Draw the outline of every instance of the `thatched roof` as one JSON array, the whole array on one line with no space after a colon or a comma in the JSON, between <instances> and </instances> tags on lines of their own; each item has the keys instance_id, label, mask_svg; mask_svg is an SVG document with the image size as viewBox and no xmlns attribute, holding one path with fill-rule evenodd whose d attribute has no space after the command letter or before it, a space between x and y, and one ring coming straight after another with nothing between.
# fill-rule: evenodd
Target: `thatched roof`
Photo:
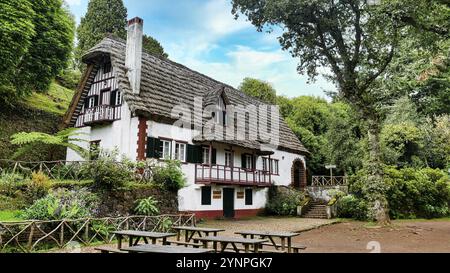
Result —
<instances>
[{"instance_id":1,"label":"thatched roof","mask_svg":"<svg viewBox=\"0 0 450 273\"><path fill-rule=\"evenodd\" d=\"M133 94L126 74L125 57L126 41L113 37L107 37L88 52L83 58L84 63L95 63L101 58L109 57L114 68L116 78L125 100L133 113L162 121L172 121L171 112L174 107L182 104L194 110L194 98L203 97L203 106L211 104L223 94L227 104L236 105L262 105L261 101L248 96L234 88L172 61L144 52L143 56L141 89L140 94ZM279 148L300 154L308 152L296 136L280 116L280 131ZM260 141L219 141L232 145L236 145L258 150L261 145ZM213 139L199 135L195 140L200 141L208 141ZM257 124L251 124L249 133L254 133L257 128ZM194 115L201 115L201 113L194 113Z\"/></svg>"}]
</instances>

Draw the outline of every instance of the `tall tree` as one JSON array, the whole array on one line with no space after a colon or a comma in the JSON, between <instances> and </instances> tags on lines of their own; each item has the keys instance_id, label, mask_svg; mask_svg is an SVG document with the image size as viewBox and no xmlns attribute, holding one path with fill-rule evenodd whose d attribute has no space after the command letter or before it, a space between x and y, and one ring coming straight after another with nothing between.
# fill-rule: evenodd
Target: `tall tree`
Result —
<instances>
[{"instance_id":1,"label":"tall tree","mask_svg":"<svg viewBox=\"0 0 450 273\"><path fill-rule=\"evenodd\" d=\"M12 102L19 97L29 94L34 91L46 91L54 78L66 65L73 46L74 36L74 19L64 7L62 0L44 0L40 1L22 0L12 2L1 0L0 5L2 11L0 17L1 49L1 69L0 92L9 94L0 98L3 102L7 101Z\"/></svg>"},{"instance_id":2,"label":"tall tree","mask_svg":"<svg viewBox=\"0 0 450 273\"><path fill-rule=\"evenodd\" d=\"M77 52L77 58L79 58L88 50L94 46L105 37L106 34L111 34L124 39L126 38L127 16L127 10L122 0L90 0L86 15L81 20L77 30L78 45Z\"/></svg>"},{"instance_id":3,"label":"tall tree","mask_svg":"<svg viewBox=\"0 0 450 273\"><path fill-rule=\"evenodd\" d=\"M47 91L52 80L67 66L69 58L73 48L75 23L73 18L69 11L64 8L62 0L44 0L40 1L32 1L35 16L33 19L36 34L31 41L32 45L19 64L18 75L16 82L17 88L38 91Z\"/></svg>"},{"instance_id":4,"label":"tall tree","mask_svg":"<svg viewBox=\"0 0 450 273\"><path fill-rule=\"evenodd\" d=\"M168 54L165 52L163 47L157 40L150 36L146 35L144 35L143 40L143 48L149 52L153 54L164 58L168 58Z\"/></svg>"},{"instance_id":5,"label":"tall tree","mask_svg":"<svg viewBox=\"0 0 450 273\"><path fill-rule=\"evenodd\" d=\"M78 40L78 46L75 54L76 61L79 63L82 56L85 52L94 46L103 39L106 35L110 34L119 38L126 39L127 31L127 9L124 5L123 0L90 0L86 15L82 18L77 30ZM150 36L144 34L143 44L143 48L151 53L162 57L167 58L168 56L161 44L157 40Z\"/></svg>"},{"instance_id":6,"label":"tall tree","mask_svg":"<svg viewBox=\"0 0 450 273\"><path fill-rule=\"evenodd\" d=\"M11 84L11 80L14 76L16 68L24 55L28 50L31 44L31 41L35 33L34 28L33 19L35 15L30 0L24 0L12 1L8 0L0 0L0 23L1 21L0 30L0 96L3 102L9 102L17 95L15 89Z\"/></svg>"},{"instance_id":7,"label":"tall tree","mask_svg":"<svg viewBox=\"0 0 450 273\"><path fill-rule=\"evenodd\" d=\"M283 49L290 51L293 57L301 59L298 69L300 73L307 73L312 80L319 74L319 68L326 67L332 72L326 75L338 88L340 97L351 104L358 112L360 116L365 118L368 124L369 156L367 167L369 174L366 183L366 191L370 206L369 217L381 223L389 223L388 205L385 195L386 190L383 181L383 169L380 142L381 123L384 117L383 107L392 97L392 93L383 88L383 76L394 58L400 41L406 36L411 35L411 29L417 30L417 26L410 22L405 22L405 18L409 16L416 19L425 15L436 14L440 23L442 18L447 17L443 12L448 11L447 7L438 1L419 0L415 1L398 0L390 1L377 1L377 5L371 5L373 1L351 0L317 0L313 1L299 0L233 0L233 13L237 16L242 13L261 31L266 27L283 26L284 32L279 39ZM427 36L429 42L443 38L430 31Z\"/></svg>"},{"instance_id":8,"label":"tall tree","mask_svg":"<svg viewBox=\"0 0 450 273\"><path fill-rule=\"evenodd\" d=\"M267 103L272 104L276 104L277 100L276 90L274 89L270 83L260 80L252 78L245 78L239 87L240 90L250 96L259 99L264 102Z\"/></svg>"}]
</instances>

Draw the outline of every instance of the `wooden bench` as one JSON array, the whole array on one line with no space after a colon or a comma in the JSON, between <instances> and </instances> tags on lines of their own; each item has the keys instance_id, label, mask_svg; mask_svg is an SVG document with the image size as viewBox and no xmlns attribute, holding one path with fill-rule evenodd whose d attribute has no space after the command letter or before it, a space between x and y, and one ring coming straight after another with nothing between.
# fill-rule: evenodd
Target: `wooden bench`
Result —
<instances>
[{"instance_id":1,"label":"wooden bench","mask_svg":"<svg viewBox=\"0 0 450 273\"><path fill-rule=\"evenodd\" d=\"M124 254L128 252L125 252L118 249L106 247L99 247L94 249L97 251L99 251L103 254L111 254L109 253Z\"/></svg>"},{"instance_id":2,"label":"wooden bench","mask_svg":"<svg viewBox=\"0 0 450 273\"><path fill-rule=\"evenodd\" d=\"M291 247L294 253L298 254L301 250L306 250L307 248L306 246L302 245L292 245ZM274 247L274 245L270 243L264 243L261 245L265 246ZM282 247L282 245L278 244L276 245L277 249L281 249ZM261 251L262 253L262 250Z\"/></svg>"},{"instance_id":3,"label":"wooden bench","mask_svg":"<svg viewBox=\"0 0 450 273\"><path fill-rule=\"evenodd\" d=\"M185 247L191 246L195 248L199 248L203 246L203 244L201 243L192 243L180 241L167 240L166 243L168 245L172 245L183 246L187 246Z\"/></svg>"}]
</instances>

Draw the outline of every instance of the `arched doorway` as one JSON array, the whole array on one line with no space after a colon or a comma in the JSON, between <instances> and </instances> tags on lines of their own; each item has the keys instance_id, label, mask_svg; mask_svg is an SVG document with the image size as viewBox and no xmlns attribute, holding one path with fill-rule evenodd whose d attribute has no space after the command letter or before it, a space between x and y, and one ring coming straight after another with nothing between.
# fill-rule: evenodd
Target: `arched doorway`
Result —
<instances>
[{"instance_id":1,"label":"arched doorway","mask_svg":"<svg viewBox=\"0 0 450 273\"><path fill-rule=\"evenodd\" d=\"M306 169L305 165L303 161L299 159L298 159L293 162L292 171L292 185L295 189L299 189L301 190L305 189L307 185L306 174Z\"/></svg>"}]
</instances>

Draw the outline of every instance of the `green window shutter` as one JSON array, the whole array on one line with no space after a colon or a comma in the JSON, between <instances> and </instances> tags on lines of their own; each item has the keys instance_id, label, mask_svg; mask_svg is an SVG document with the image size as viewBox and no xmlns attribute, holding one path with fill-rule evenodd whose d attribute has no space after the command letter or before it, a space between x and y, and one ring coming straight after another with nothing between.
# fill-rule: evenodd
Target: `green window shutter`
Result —
<instances>
[{"instance_id":1,"label":"green window shutter","mask_svg":"<svg viewBox=\"0 0 450 273\"><path fill-rule=\"evenodd\" d=\"M210 186L206 186L201 188L201 204L204 205L211 205L212 201L211 203L212 188Z\"/></svg>"},{"instance_id":2,"label":"green window shutter","mask_svg":"<svg viewBox=\"0 0 450 273\"><path fill-rule=\"evenodd\" d=\"M110 94L110 105L114 106L116 105L117 91L112 91Z\"/></svg>"},{"instance_id":3,"label":"green window shutter","mask_svg":"<svg viewBox=\"0 0 450 273\"><path fill-rule=\"evenodd\" d=\"M253 190L251 189L246 189L245 192L245 205L249 206L253 205Z\"/></svg>"},{"instance_id":4,"label":"green window shutter","mask_svg":"<svg viewBox=\"0 0 450 273\"><path fill-rule=\"evenodd\" d=\"M97 95L93 98L95 98L95 103L94 104L95 106L99 106L99 96Z\"/></svg>"},{"instance_id":5,"label":"green window shutter","mask_svg":"<svg viewBox=\"0 0 450 273\"><path fill-rule=\"evenodd\" d=\"M211 164L213 165L216 165L217 163L217 151L216 149L212 149L212 158L211 162L212 160Z\"/></svg>"},{"instance_id":6,"label":"green window shutter","mask_svg":"<svg viewBox=\"0 0 450 273\"><path fill-rule=\"evenodd\" d=\"M196 163L200 164L203 163L203 147L201 146L195 146L194 156L195 160L195 164Z\"/></svg>"},{"instance_id":7,"label":"green window shutter","mask_svg":"<svg viewBox=\"0 0 450 273\"><path fill-rule=\"evenodd\" d=\"M147 143L147 157L150 158L159 158L161 157L162 147L162 143L159 139L155 138L149 137Z\"/></svg>"},{"instance_id":8,"label":"green window shutter","mask_svg":"<svg viewBox=\"0 0 450 273\"><path fill-rule=\"evenodd\" d=\"M187 162L196 164L198 163L202 163L202 148L201 146L191 145L187 145Z\"/></svg>"},{"instance_id":9,"label":"green window shutter","mask_svg":"<svg viewBox=\"0 0 450 273\"><path fill-rule=\"evenodd\" d=\"M242 154L241 157L241 166L244 170L245 169L247 168L246 163L246 154Z\"/></svg>"}]
</instances>

